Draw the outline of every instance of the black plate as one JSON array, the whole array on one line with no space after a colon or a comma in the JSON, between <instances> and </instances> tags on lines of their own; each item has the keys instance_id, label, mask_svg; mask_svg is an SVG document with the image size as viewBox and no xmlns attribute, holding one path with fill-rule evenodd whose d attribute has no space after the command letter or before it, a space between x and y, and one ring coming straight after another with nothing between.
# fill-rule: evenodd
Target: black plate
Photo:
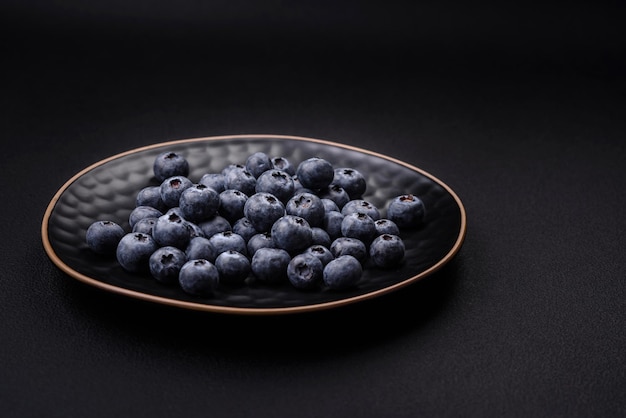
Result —
<instances>
[{"instance_id":1,"label":"black plate","mask_svg":"<svg viewBox=\"0 0 626 418\"><path fill-rule=\"evenodd\" d=\"M236 314L282 314L332 308L378 296L396 290L430 275L452 259L462 245L466 228L465 210L458 196L444 183L420 169L395 159L358 148L316 139L288 136L266 135L237 135L194 139L161 143L121 153L89 166L68 180L55 195L45 213L42 225L42 237L45 250L53 263L70 276L93 286L132 297L189 309ZM136 193L145 186L158 184L152 175L152 165L156 156L163 151L176 151L186 157L191 167L190 179L197 182L206 172L218 172L229 163L244 163L249 154L260 151L272 156L286 157L293 165L314 155L326 159L336 167L353 167L365 175L368 187L364 198L379 207L384 217L386 203L398 194L413 193L425 202L426 214L424 226L401 234L407 249L404 263L397 268L385 270L367 266L358 287L347 291L327 291L303 292L287 284L276 287L251 284L233 288L221 287L212 298L200 298L185 294L179 287L162 285L149 277L133 275L124 271L113 258L107 259L93 254L85 244L85 233L90 224L97 220L114 220L128 230L128 217L135 204Z\"/></svg>"}]
</instances>

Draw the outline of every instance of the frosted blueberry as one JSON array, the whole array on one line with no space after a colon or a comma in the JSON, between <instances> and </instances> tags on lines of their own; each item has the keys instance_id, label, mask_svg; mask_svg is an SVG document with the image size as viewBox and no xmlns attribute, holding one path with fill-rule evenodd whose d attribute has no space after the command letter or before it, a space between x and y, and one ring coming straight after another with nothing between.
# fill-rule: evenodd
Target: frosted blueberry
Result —
<instances>
[{"instance_id":1,"label":"frosted blueberry","mask_svg":"<svg viewBox=\"0 0 626 418\"><path fill-rule=\"evenodd\" d=\"M196 184L183 191L179 199L179 207L185 219L194 222L199 222L213 217L217 212L220 200L219 195L214 189L201 184Z\"/></svg>"},{"instance_id":2,"label":"frosted blueberry","mask_svg":"<svg viewBox=\"0 0 626 418\"><path fill-rule=\"evenodd\" d=\"M385 268L397 265L403 260L405 253L405 245L398 235L384 234L377 237L372 243L369 250L370 259L376 266Z\"/></svg>"},{"instance_id":3,"label":"frosted blueberry","mask_svg":"<svg viewBox=\"0 0 626 418\"><path fill-rule=\"evenodd\" d=\"M254 254L251 261L251 270L253 274L259 281L271 284L275 284L282 283L288 280L287 275L287 268L291 258L288 252L285 250L277 248L260 248Z\"/></svg>"},{"instance_id":4,"label":"frosted blueberry","mask_svg":"<svg viewBox=\"0 0 626 418\"><path fill-rule=\"evenodd\" d=\"M312 244L312 231L310 226L304 218L292 215L285 215L276 221L271 228L271 235L277 248L283 249L287 251L291 254L295 254L308 247Z\"/></svg>"},{"instance_id":5,"label":"frosted blueberry","mask_svg":"<svg viewBox=\"0 0 626 418\"><path fill-rule=\"evenodd\" d=\"M279 199L270 193L263 192L259 192L249 197L244 206L244 215L250 222L253 225L257 232L264 232L269 231L274 223L285 214L285 207Z\"/></svg>"},{"instance_id":6,"label":"frosted blueberry","mask_svg":"<svg viewBox=\"0 0 626 418\"><path fill-rule=\"evenodd\" d=\"M356 258L350 255L343 255L332 260L324 267L323 274L323 283L330 289L341 290L353 287L357 285L361 279L363 271L361 264Z\"/></svg>"},{"instance_id":7,"label":"frosted blueberry","mask_svg":"<svg viewBox=\"0 0 626 418\"><path fill-rule=\"evenodd\" d=\"M324 267L320 259L310 254L302 253L292 258L287 267L287 274L289 282L296 288L302 290L311 290L319 287L323 279L323 273Z\"/></svg>"},{"instance_id":8,"label":"frosted blueberry","mask_svg":"<svg viewBox=\"0 0 626 418\"><path fill-rule=\"evenodd\" d=\"M149 206L138 206L133 209L129 215L129 224L132 229L139 220L146 218L157 218L163 215L161 211L153 207Z\"/></svg>"},{"instance_id":9,"label":"frosted blueberry","mask_svg":"<svg viewBox=\"0 0 626 418\"><path fill-rule=\"evenodd\" d=\"M334 177L334 169L330 162L324 159L317 157L313 157L301 162L298 166L296 171L296 175L301 185L307 188L314 190L322 189L330 185Z\"/></svg>"},{"instance_id":10,"label":"frosted blueberry","mask_svg":"<svg viewBox=\"0 0 626 418\"><path fill-rule=\"evenodd\" d=\"M230 250L220 254L215 261L215 265L220 275L220 283L229 284L243 284L245 280L251 272L251 267L250 260L244 255L234 250Z\"/></svg>"},{"instance_id":11,"label":"frosted blueberry","mask_svg":"<svg viewBox=\"0 0 626 418\"><path fill-rule=\"evenodd\" d=\"M149 258L149 269L153 278L162 283L167 284L177 283L180 270L187 260L185 253L181 250L175 247L169 246L165 246L157 249Z\"/></svg>"},{"instance_id":12,"label":"frosted blueberry","mask_svg":"<svg viewBox=\"0 0 626 418\"><path fill-rule=\"evenodd\" d=\"M290 199L288 201L285 206L285 210L286 214L300 217L304 219L313 227L321 227L323 224L325 213L326 213L324 205L321 199L315 194L304 192L296 194Z\"/></svg>"},{"instance_id":13,"label":"frosted blueberry","mask_svg":"<svg viewBox=\"0 0 626 418\"><path fill-rule=\"evenodd\" d=\"M404 194L396 197L390 201L387 210L387 217L391 220L396 223L399 228L414 228L420 226L424 218L425 210L422 200L412 194Z\"/></svg>"},{"instance_id":14,"label":"frosted blueberry","mask_svg":"<svg viewBox=\"0 0 626 418\"><path fill-rule=\"evenodd\" d=\"M179 273L179 283L183 291L189 294L197 296L213 296L219 284L219 273L215 265L204 259L188 260L182 267Z\"/></svg>"},{"instance_id":15,"label":"frosted blueberry","mask_svg":"<svg viewBox=\"0 0 626 418\"><path fill-rule=\"evenodd\" d=\"M263 173L273 167L272 162L269 156L262 152L255 152L247 157L245 166L246 170L252 174L256 179Z\"/></svg>"},{"instance_id":16,"label":"frosted blueberry","mask_svg":"<svg viewBox=\"0 0 626 418\"><path fill-rule=\"evenodd\" d=\"M355 199L357 200L352 200L345 204L341 211L342 215L346 215L357 212L364 213L368 215L375 221L380 219L380 212L378 208L370 202L362 199Z\"/></svg>"},{"instance_id":17,"label":"frosted blueberry","mask_svg":"<svg viewBox=\"0 0 626 418\"><path fill-rule=\"evenodd\" d=\"M341 187L347 193L350 198L350 200L361 199L365 192L367 186L365 178L361 172L353 168L342 168L344 167L334 169L334 174L333 183Z\"/></svg>"},{"instance_id":18,"label":"frosted blueberry","mask_svg":"<svg viewBox=\"0 0 626 418\"><path fill-rule=\"evenodd\" d=\"M361 262L365 262L367 258L368 254L367 249L364 243L358 239L346 237L340 237L333 241L331 245L330 250L334 257L337 258L343 255L350 255L354 257Z\"/></svg>"},{"instance_id":19,"label":"frosted blueberry","mask_svg":"<svg viewBox=\"0 0 626 418\"><path fill-rule=\"evenodd\" d=\"M149 259L152 254L159 246L150 235L139 233L127 233L120 241L116 249L116 257L118 262L124 270L133 273L141 273L149 270L148 265Z\"/></svg>"},{"instance_id":20,"label":"frosted blueberry","mask_svg":"<svg viewBox=\"0 0 626 418\"><path fill-rule=\"evenodd\" d=\"M153 171L156 178L159 182L161 182L170 177L177 176L187 176L189 173L189 165L186 159L182 156L174 152L165 152L158 155L155 159L153 165Z\"/></svg>"},{"instance_id":21,"label":"frosted blueberry","mask_svg":"<svg viewBox=\"0 0 626 418\"><path fill-rule=\"evenodd\" d=\"M168 208L177 207L179 204L180 197L185 190L193 185L193 184L189 178L182 176L176 176L165 179L160 186L160 193L162 201Z\"/></svg>"},{"instance_id":22,"label":"frosted blueberry","mask_svg":"<svg viewBox=\"0 0 626 418\"><path fill-rule=\"evenodd\" d=\"M86 242L89 248L97 254L106 255L111 255L115 254L116 249L120 241L125 234L124 228L112 221L104 220L106 221L96 221L89 226L86 232Z\"/></svg>"}]
</instances>

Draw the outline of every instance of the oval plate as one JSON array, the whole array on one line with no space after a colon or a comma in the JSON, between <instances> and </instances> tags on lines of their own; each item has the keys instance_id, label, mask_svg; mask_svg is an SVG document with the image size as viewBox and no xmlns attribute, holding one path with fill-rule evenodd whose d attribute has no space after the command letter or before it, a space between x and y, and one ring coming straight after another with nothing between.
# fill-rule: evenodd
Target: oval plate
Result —
<instances>
[{"instance_id":1,"label":"oval plate","mask_svg":"<svg viewBox=\"0 0 626 418\"><path fill-rule=\"evenodd\" d=\"M47 208L42 223L42 237L45 250L52 262L68 275L92 286L139 299L188 309L235 314L283 314L328 309L369 299L400 289L437 271L454 257L462 245L466 229L466 215L462 202L450 187L423 170L393 158L354 147L317 139L278 135L234 135L165 142L136 149L113 156L89 166L68 180L54 196ZM128 217L135 204L136 193L143 187L158 184L153 176L152 167L155 157L164 150L183 154L191 164L189 178L196 183L204 173L217 172L230 163L244 163L249 154L260 151L272 156L283 156L295 165L305 159L315 156L326 159L335 167L349 167L357 169L366 177L367 191L363 198L377 206L384 216L387 202L399 194L412 193L423 199L426 209L425 225L415 230L403 231L401 235L406 245L405 261L397 268L385 270L367 266L358 287L341 292L325 290L304 292L294 288L289 284L271 287L255 283L234 287L221 286L213 297L201 298L189 295L176 286L166 286L149 277L130 274L124 271L114 259L95 255L85 244L86 229L96 220L113 220L129 231Z\"/></svg>"}]
</instances>

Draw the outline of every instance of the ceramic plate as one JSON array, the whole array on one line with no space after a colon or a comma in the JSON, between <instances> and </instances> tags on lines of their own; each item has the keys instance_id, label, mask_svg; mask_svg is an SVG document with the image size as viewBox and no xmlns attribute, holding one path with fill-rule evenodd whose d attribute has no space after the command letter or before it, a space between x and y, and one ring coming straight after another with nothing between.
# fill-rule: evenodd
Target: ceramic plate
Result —
<instances>
[{"instance_id":1,"label":"ceramic plate","mask_svg":"<svg viewBox=\"0 0 626 418\"><path fill-rule=\"evenodd\" d=\"M274 135L237 135L172 141L139 148L113 156L89 166L68 180L53 197L45 213L42 225L42 237L45 250L53 263L70 276L89 285L135 298L195 310L237 314L282 314L334 308L379 296L402 288L435 272L454 257L462 245L466 228L466 215L461 201L451 188L429 173L396 159L354 147L317 139ZM247 156L258 151L274 156L286 157L293 165L314 156L326 159L336 167L350 167L359 170L367 179L367 190L363 198L376 205L384 216L387 202L398 194L413 193L424 201L426 209L424 225L418 229L403 231L401 235L406 245L405 261L394 269L379 269L367 265L358 287L343 291L300 291L288 284L273 286L252 283L236 287L220 287L214 296L202 298L185 294L179 287L163 285L150 277L126 273L114 259L94 255L85 243L86 230L95 220L113 220L129 231L128 217L135 204L136 193L145 186L158 184L152 174L153 162L158 153L172 151L184 155L190 163L190 179L196 183L204 173L219 171L230 163L244 163Z\"/></svg>"}]
</instances>

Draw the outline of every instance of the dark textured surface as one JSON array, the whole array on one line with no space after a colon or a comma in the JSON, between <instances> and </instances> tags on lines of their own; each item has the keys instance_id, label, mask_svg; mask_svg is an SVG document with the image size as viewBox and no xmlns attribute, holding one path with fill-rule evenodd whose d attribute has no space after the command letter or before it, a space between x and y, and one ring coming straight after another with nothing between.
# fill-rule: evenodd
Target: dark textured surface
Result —
<instances>
[{"instance_id":1,"label":"dark textured surface","mask_svg":"<svg viewBox=\"0 0 626 418\"><path fill-rule=\"evenodd\" d=\"M623 2L398 2L255 2L98 2L2 1L2 71L0 103L0 168L2 175L0 301L0 414L4 417L115 417L119 416L186 417L624 417L626 405L626 285L626 231L624 221L626 170L626 43ZM399 292L336 310L274 317L241 317L183 310L135 300L90 287L60 272L42 250L40 228L45 207L61 184L84 167L125 150L174 139L241 133L291 134L339 141L401 159L436 175L457 192L466 206L469 221L467 238L458 256L440 272Z\"/></svg>"},{"instance_id":2,"label":"dark textured surface","mask_svg":"<svg viewBox=\"0 0 626 418\"><path fill-rule=\"evenodd\" d=\"M246 313L247 308L306 308L316 305L361 299L375 292L386 291L392 286L402 286L427 276L429 269L439 269L457 253L465 233L464 208L455 193L431 175L381 156L335 144L281 136L257 136L185 140L128 151L119 156L113 156L92 168L86 168L61 189L48 216L43 221L43 236L50 246L52 260L75 277L88 283L106 284L108 290L126 289L138 293L138 297L148 295L167 299L167 303L183 301L195 304L194 309L220 310L218 307L240 308L239 313ZM325 159L336 167L350 167L363 173L369 186L362 197L377 207L385 218L387 202L399 195L411 193L421 198L427 210L422 228L404 230L401 235L407 249L403 264L393 269L380 269L367 264L359 286L342 292L333 291L301 292L287 283L283 286L264 286L258 283L244 286L220 286L213 297L201 298L188 295L177 286L164 286L147 275L130 274L124 271L113 257L103 257L92 253L87 246L84 237L89 226L97 220L109 220L117 223L130 233L128 218L135 205L137 192L145 187L159 184L153 177L153 163L157 155L165 151L175 152L185 157L190 163L189 179L196 184L205 173L217 173L230 164L245 164L246 158L256 152L262 152L273 157L284 157L297 166L301 161L314 156Z\"/></svg>"}]
</instances>

